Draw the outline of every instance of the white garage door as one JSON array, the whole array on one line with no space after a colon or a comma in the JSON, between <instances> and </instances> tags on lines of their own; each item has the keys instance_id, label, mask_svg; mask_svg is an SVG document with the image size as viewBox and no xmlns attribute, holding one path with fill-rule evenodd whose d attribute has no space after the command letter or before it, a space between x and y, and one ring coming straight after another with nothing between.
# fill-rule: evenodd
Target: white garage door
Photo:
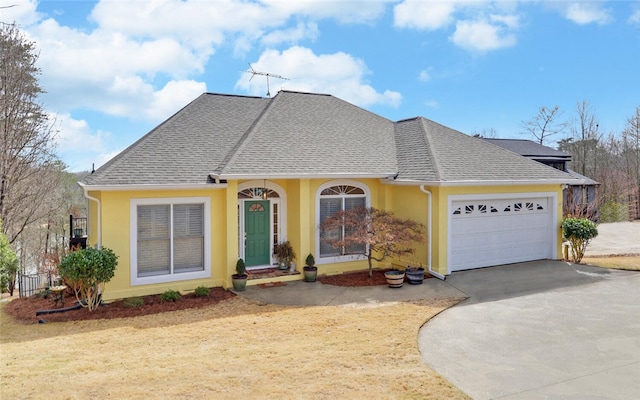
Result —
<instances>
[{"instance_id":1,"label":"white garage door","mask_svg":"<svg viewBox=\"0 0 640 400\"><path fill-rule=\"evenodd\" d=\"M520 197L516 198L490 199L458 199L450 201L449 248L449 272L540 259L552 258L554 253L555 234L552 229L555 204L552 197Z\"/></svg>"}]
</instances>

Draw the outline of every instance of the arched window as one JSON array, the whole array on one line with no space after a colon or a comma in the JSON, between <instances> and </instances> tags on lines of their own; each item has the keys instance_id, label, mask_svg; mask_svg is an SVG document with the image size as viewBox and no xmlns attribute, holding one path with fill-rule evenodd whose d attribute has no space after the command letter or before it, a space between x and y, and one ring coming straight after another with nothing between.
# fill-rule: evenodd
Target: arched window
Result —
<instances>
[{"instance_id":1,"label":"arched window","mask_svg":"<svg viewBox=\"0 0 640 400\"><path fill-rule=\"evenodd\" d=\"M345 184L338 184L321 187L318 202L318 224L337 212L344 211L358 207L366 207L368 204L368 194L365 186L354 182ZM318 234L318 254L320 259L325 258L325 259L345 256L351 253L361 254L364 249L358 248L336 248L322 241ZM324 234L335 235L337 239L346 233L342 230Z\"/></svg>"}]
</instances>

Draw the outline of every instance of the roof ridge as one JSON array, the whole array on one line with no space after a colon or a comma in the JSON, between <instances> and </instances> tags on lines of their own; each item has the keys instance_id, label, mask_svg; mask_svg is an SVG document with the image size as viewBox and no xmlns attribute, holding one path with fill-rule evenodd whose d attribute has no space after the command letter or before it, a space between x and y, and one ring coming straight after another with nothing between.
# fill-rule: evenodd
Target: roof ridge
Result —
<instances>
[{"instance_id":1,"label":"roof ridge","mask_svg":"<svg viewBox=\"0 0 640 400\"><path fill-rule=\"evenodd\" d=\"M434 150L434 144L426 128L425 121L438 124L439 126L444 126L424 117L419 116L414 118L419 122L421 128L423 131L427 150L432 161L433 168L435 173L435 176L438 181L442 181L443 177L441 173L441 167L436 153Z\"/></svg>"},{"instance_id":2,"label":"roof ridge","mask_svg":"<svg viewBox=\"0 0 640 400\"><path fill-rule=\"evenodd\" d=\"M240 153L248 144L250 138L257 128L263 121L265 116L279 97L279 93L269 101L260 114L238 140L236 143L226 156L218 165L214 170L213 175L220 175L224 173L224 170L238 158Z\"/></svg>"},{"instance_id":3,"label":"roof ridge","mask_svg":"<svg viewBox=\"0 0 640 400\"><path fill-rule=\"evenodd\" d=\"M259 99L263 99L263 97L259 96L248 95L234 94L223 93L213 92L205 92L204 94L213 96L228 97L248 98Z\"/></svg>"}]
</instances>

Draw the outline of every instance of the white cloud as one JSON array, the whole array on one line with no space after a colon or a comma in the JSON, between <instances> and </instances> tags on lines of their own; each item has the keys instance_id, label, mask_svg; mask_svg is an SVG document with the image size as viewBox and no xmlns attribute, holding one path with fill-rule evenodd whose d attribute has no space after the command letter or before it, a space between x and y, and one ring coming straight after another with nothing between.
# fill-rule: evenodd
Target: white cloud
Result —
<instances>
[{"instance_id":1,"label":"white cloud","mask_svg":"<svg viewBox=\"0 0 640 400\"><path fill-rule=\"evenodd\" d=\"M450 38L451 41L457 45L468 50L484 52L512 46L516 44L517 40L511 30L511 26L517 26L517 18L501 16L492 16L491 22L485 20L467 21L458 21L456 25L456 30Z\"/></svg>"},{"instance_id":2,"label":"white cloud","mask_svg":"<svg viewBox=\"0 0 640 400\"><path fill-rule=\"evenodd\" d=\"M36 0L13 0L0 3L0 6L7 7L2 9L0 21L6 23L15 23L22 26L26 25L30 25L37 22L41 18L40 14L36 12L38 1Z\"/></svg>"},{"instance_id":3,"label":"white cloud","mask_svg":"<svg viewBox=\"0 0 640 400\"><path fill-rule=\"evenodd\" d=\"M394 25L401 28L411 28L423 30L432 30L445 29L455 22L455 30L449 39L455 44L467 50L484 52L514 45L517 41L514 32L519 26L519 17L514 13L518 5L507 2L447 0L437 1L406 0L394 7Z\"/></svg>"},{"instance_id":4,"label":"white cloud","mask_svg":"<svg viewBox=\"0 0 640 400\"><path fill-rule=\"evenodd\" d=\"M276 11L280 14L305 16L311 18L316 19L332 18L343 24L351 23L371 23L378 19L385 13L386 3L392 3L398 0L353 1L307 1L262 0L268 6L270 12Z\"/></svg>"},{"instance_id":5,"label":"white cloud","mask_svg":"<svg viewBox=\"0 0 640 400\"><path fill-rule=\"evenodd\" d=\"M152 120L164 120L176 112L197 97L206 91L206 84L190 80L188 81L169 81L161 90L152 92L152 97L149 102L150 106L144 111L148 118Z\"/></svg>"},{"instance_id":6,"label":"white cloud","mask_svg":"<svg viewBox=\"0 0 640 400\"><path fill-rule=\"evenodd\" d=\"M421 71L420 71L418 79L422 82L428 82L431 80L431 76L430 72L431 68L428 68Z\"/></svg>"},{"instance_id":7,"label":"white cloud","mask_svg":"<svg viewBox=\"0 0 640 400\"><path fill-rule=\"evenodd\" d=\"M294 44L304 39L314 40L318 37L319 33L317 25L315 22L306 23L299 22L296 26L282 30L277 30L269 33L262 37L262 43L267 46L271 46L282 43Z\"/></svg>"},{"instance_id":8,"label":"white cloud","mask_svg":"<svg viewBox=\"0 0 640 400\"><path fill-rule=\"evenodd\" d=\"M564 16L568 19L578 24L583 25L592 23L605 24L612 22L613 18L611 14L611 10L603 8L602 5L597 2L574 2L576 3L564 4Z\"/></svg>"},{"instance_id":9,"label":"white cloud","mask_svg":"<svg viewBox=\"0 0 640 400\"><path fill-rule=\"evenodd\" d=\"M138 76L122 77L114 77L113 83L107 90L108 95L100 105L100 109L107 114L151 121L162 121L170 116L196 97L206 91L206 87L204 83L191 80L167 82L164 87L158 90Z\"/></svg>"},{"instance_id":10,"label":"white cloud","mask_svg":"<svg viewBox=\"0 0 640 400\"><path fill-rule=\"evenodd\" d=\"M289 90L293 90L309 92L329 93L348 101L363 106L375 104L386 104L396 107L400 104L402 97L400 93L390 90L379 93L375 89L365 82L364 78L369 72L363 61L343 52L331 54L317 55L307 48L295 46L281 52L274 50L264 51L257 62L252 63L253 68L257 71L285 77L290 80L281 80L272 77L269 81L270 85L269 91L273 96L282 88ZM263 96L267 91L266 77L258 76L250 80L243 75L236 83L236 87L245 90L250 94Z\"/></svg>"},{"instance_id":11,"label":"white cloud","mask_svg":"<svg viewBox=\"0 0 640 400\"><path fill-rule=\"evenodd\" d=\"M99 131L93 132L86 121L75 119L70 115L66 114L50 115L50 120L55 121L54 128L57 133L56 140L57 153L67 162L69 170L74 171L89 170L92 163L96 163L98 159L102 159L106 148L105 141L109 139L111 135L107 132ZM96 168L109 159L105 158Z\"/></svg>"},{"instance_id":12,"label":"white cloud","mask_svg":"<svg viewBox=\"0 0 640 400\"><path fill-rule=\"evenodd\" d=\"M427 99L424 103L426 107L434 109L438 109L439 108L439 104L436 100L432 99L428 100Z\"/></svg>"},{"instance_id":13,"label":"white cloud","mask_svg":"<svg viewBox=\"0 0 640 400\"><path fill-rule=\"evenodd\" d=\"M628 19L628 23L633 24L635 25L640 24L640 8L639 8L632 12L632 13Z\"/></svg>"},{"instance_id":14,"label":"white cloud","mask_svg":"<svg viewBox=\"0 0 640 400\"><path fill-rule=\"evenodd\" d=\"M456 10L456 2L452 1L436 1L406 0L394 7L394 25L401 28L411 28L432 30L436 30L450 25L453 21L453 15Z\"/></svg>"},{"instance_id":15,"label":"white cloud","mask_svg":"<svg viewBox=\"0 0 640 400\"><path fill-rule=\"evenodd\" d=\"M46 101L55 104L58 111L67 112L81 108L132 118L156 118L168 110L174 110L176 102L184 100L184 96L167 96L161 92L180 87L181 93L198 94L206 90L204 83L195 82L191 77L204 73L205 66L218 47L227 46L234 49L235 55L244 55L256 45L294 44L302 40L315 40L319 34L316 18L332 18L342 22L370 23L384 13L385 5L383 1L368 3L365 8L361 2L318 2L312 1L292 2L278 1L250 2L233 0L210 2L195 0L149 0L142 2L100 1L94 7L89 18L96 26L89 29L61 26L55 19L36 13L36 1L20 0L21 20L27 25L29 34L37 43L40 56L38 64L43 72L41 84L47 90ZM300 20L296 25L289 24L293 15Z\"/></svg>"}]
</instances>

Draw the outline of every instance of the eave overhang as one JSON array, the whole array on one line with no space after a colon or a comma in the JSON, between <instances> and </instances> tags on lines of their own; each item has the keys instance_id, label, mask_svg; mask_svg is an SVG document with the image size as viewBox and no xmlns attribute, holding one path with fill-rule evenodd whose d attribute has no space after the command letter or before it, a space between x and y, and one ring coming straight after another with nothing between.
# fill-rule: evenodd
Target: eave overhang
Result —
<instances>
[{"instance_id":1,"label":"eave overhang","mask_svg":"<svg viewBox=\"0 0 640 400\"><path fill-rule=\"evenodd\" d=\"M306 174L223 174L219 175L211 174L209 176L213 181L228 180L274 179L392 179L398 174L395 172L389 172L387 173L368 174L362 173L328 173Z\"/></svg>"},{"instance_id":2,"label":"eave overhang","mask_svg":"<svg viewBox=\"0 0 640 400\"><path fill-rule=\"evenodd\" d=\"M584 180L572 179L530 180L473 180L451 181L439 181L405 180L400 179L396 180L381 180L381 182L385 184L402 185L420 185L442 187L466 187L470 186L474 187L483 186L523 186L546 185L579 185L583 184Z\"/></svg>"},{"instance_id":3,"label":"eave overhang","mask_svg":"<svg viewBox=\"0 0 640 400\"><path fill-rule=\"evenodd\" d=\"M214 183L192 184L130 184L108 185L90 185L79 182L78 184L85 190L94 191L136 191L153 190L157 191L162 190L211 190L228 188L226 183Z\"/></svg>"}]
</instances>

